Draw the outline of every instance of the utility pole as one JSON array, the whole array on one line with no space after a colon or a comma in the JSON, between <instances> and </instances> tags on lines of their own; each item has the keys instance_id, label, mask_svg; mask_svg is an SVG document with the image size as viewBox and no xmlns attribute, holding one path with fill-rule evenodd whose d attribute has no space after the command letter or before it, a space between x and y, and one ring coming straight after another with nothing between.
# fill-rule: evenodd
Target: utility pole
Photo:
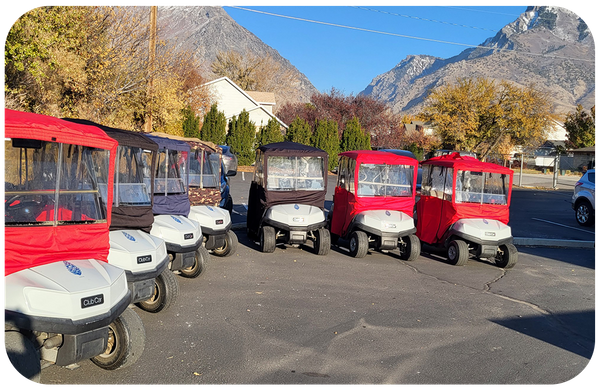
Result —
<instances>
[{"instance_id":1,"label":"utility pole","mask_svg":"<svg viewBox=\"0 0 600 390\"><path fill-rule=\"evenodd\" d=\"M148 66L148 76L147 97L148 103L145 124L145 132L148 133L152 132L152 105L151 103L153 99L153 83L156 42L156 28L157 6L151 6L150 17L150 28Z\"/></svg>"}]
</instances>

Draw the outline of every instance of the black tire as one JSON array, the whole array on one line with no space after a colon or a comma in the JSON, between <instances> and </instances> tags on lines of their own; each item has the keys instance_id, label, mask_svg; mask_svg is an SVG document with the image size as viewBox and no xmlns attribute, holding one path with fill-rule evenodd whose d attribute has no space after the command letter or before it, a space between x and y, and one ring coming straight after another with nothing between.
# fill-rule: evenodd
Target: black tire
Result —
<instances>
[{"instance_id":1,"label":"black tire","mask_svg":"<svg viewBox=\"0 0 600 390\"><path fill-rule=\"evenodd\" d=\"M454 240L450 242L447 251L447 256L449 261L452 265L461 266L465 265L467 263L469 256L469 251L468 246L466 242L461 240Z\"/></svg>"},{"instance_id":2,"label":"black tire","mask_svg":"<svg viewBox=\"0 0 600 390\"><path fill-rule=\"evenodd\" d=\"M155 278L155 284L153 296L144 301L137 302L136 305L143 310L148 312L155 313L168 309L172 303L176 301L179 294L179 286L176 278L172 271L166 268L162 273Z\"/></svg>"},{"instance_id":3,"label":"black tire","mask_svg":"<svg viewBox=\"0 0 600 390\"><path fill-rule=\"evenodd\" d=\"M40 357L32 340L20 332L15 330L13 331L5 331L5 344L6 352L10 361L18 373L19 373L24 377L36 383L40 383L41 369Z\"/></svg>"},{"instance_id":4,"label":"black tire","mask_svg":"<svg viewBox=\"0 0 600 390\"><path fill-rule=\"evenodd\" d=\"M211 253L220 257L227 257L232 255L236 252L238 244L238 239L236 234L232 230L228 230L226 235L225 242L224 246L219 248L214 248Z\"/></svg>"},{"instance_id":5,"label":"black tire","mask_svg":"<svg viewBox=\"0 0 600 390\"><path fill-rule=\"evenodd\" d=\"M109 370L115 370L133 365L139 358L143 352L145 345L145 331L141 320L137 313L130 308L126 308L124 312L112 323L109 326L109 338L107 348L102 354L91 358L92 362L102 369Z\"/></svg>"},{"instance_id":6,"label":"black tire","mask_svg":"<svg viewBox=\"0 0 600 390\"><path fill-rule=\"evenodd\" d=\"M322 256L326 255L329 253L331 246L331 239L329 230L323 228L319 228L315 233L316 238L314 244L314 249L316 254Z\"/></svg>"},{"instance_id":7,"label":"black tire","mask_svg":"<svg viewBox=\"0 0 600 390\"><path fill-rule=\"evenodd\" d=\"M366 256L369 248L368 242L368 238L366 233L362 231L353 231L350 237L349 244L350 253L353 257L357 258L361 258Z\"/></svg>"},{"instance_id":8,"label":"black tire","mask_svg":"<svg viewBox=\"0 0 600 390\"><path fill-rule=\"evenodd\" d=\"M271 226L263 225L260 230L260 250L264 253L273 253L275 249L276 245L276 236L275 229Z\"/></svg>"},{"instance_id":9,"label":"black tire","mask_svg":"<svg viewBox=\"0 0 600 390\"><path fill-rule=\"evenodd\" d=\"M594 224L594 211L590 203L586 200L582 200L576 204L575 213L576 219L579 224L583 226L590 226Z\"/></svg>"},{"instance_id":10,"label":"black tire","mask_svg":"<svg viewBox=\"0 0 600 390\"><path fill-rule=\"evenodd\" d=\"M499 251L495 259L495 263L498 267L507 269L515 266L518 260L518 251L516 247L512 244L507 244L499 246Z\"/></svg>"},{"instance_id":11,"label":"black tire","mask_svg":"<svg viewBox=\"0 0 600 390\"><path fill-rule=\"evenodd\" d=\"M225 209L229 212L230 216L232 215L233 207L233 200L230 194L228 197L224 205L224 209Z\"/></svg>"},{"instance_id":12,"label":"black tire","mask_svg":"<svg viewBox=\"0 0 600 390\"><path fill-rule=\"evenodd\" d=\"M400 247L400 259L407 261L413 261L417 259L420 255L421 250L421 246L419 238L416 235L412 234L403 238L404 243Z\"/></svg>"},{"instance_id":13,"label":"black tire","mask_svg":"<svg viewBox=\"0 0 600 390\"><path fill-rule=\"evenodd\" d=\"M206 269L208 265L208 261L210 257L208 250L205 247L201 246L195 251L195 260L194 265L188 268L180 270L180 276L187 278L196 278L203 274Z\"/></svg>"}]
</instances>

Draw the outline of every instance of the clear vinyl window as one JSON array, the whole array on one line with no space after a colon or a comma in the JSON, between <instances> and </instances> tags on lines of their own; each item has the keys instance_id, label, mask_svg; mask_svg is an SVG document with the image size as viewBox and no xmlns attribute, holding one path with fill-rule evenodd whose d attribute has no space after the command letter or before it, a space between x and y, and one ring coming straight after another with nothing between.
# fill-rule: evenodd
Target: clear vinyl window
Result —
<instances>
[{"instance_id":1,"label":"clear vinyl window","mask_svg":"<svg viewBox=\"0 0 600 390\"><path fill-rule=\"evenodd\" d=\"M295 190L318 191L324 190L324 165L323 158L319 157L304 157L270 156L267 160L267 189L278 191L291 191Z\"/></svg>"},{"instance_id":2,"label":"clear vinyl window","mask_svg":"<svg viewBox=\"0 0 600 390\"><path fill-rule=\"evenodd\" d=\"M361 164L359 168L358 176L358 187L357 196L382 196L399 197L412 196L412 191L414 172L414 167L409 165L368 164Z\"/></svg>"},{"instance_id":3,"label":"clear vinyl window","mask_svg":"<svg viewBox=\"0 0 600 390\"><path fill-rule=\"evenodd\" d=\"M505 174L488 172L479 172L458 170L457 174L455 202L460 203L469 203L492 204L506 205L508 192L509 180L509 176Z\"/></svg>"}]
</instances>

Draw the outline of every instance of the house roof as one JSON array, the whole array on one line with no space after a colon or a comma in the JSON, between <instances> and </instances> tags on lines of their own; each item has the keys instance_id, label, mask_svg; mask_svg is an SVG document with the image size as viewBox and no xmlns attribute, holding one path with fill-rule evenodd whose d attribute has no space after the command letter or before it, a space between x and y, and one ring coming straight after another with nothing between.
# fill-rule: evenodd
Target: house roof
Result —
<instances>
[{"instance_id":1,"label":"house roof","mask_svg":"<svg viewBox=\"0 0 600 390\"><path fill-rule=\"evenodd\" d=\"M570 152L581 153L595 153L595 146L590 146L592 147L587 147L575 149L571 150Z\"/></svg>"},{"instance_id":2,"label":"house roof","mask_svg":"<svg viewBox=\"0 0 600 390\"><path fill-rule=\"evenodd\" d=\"M275 105L275 94L271 92L248 91L247 91L246 92L247 94L262 105Z\"/></svg>"},{"instance_id":3,"label":"house roof","mask_svg":"<svg viewBox=\"0 0 600 390\"><path fill-rule=\"evenodd\" d=\"M287 130L288 126L273 114L264 108L264 104L270 105L274 105L275 101L274 94L269 92L260 92L252 91L250 92L242 90L240 87L227 77L222 77L203 84L207 86L221 82L226 82L233 86L236 90L250 100L254 107L249 107L245 110L249 112L258 109L262 110L269 116L276 119L280 124L282 126ZM255 94L257 98L263 99L267 98L268 95L272 95L272 99L268 98L271 101L268 103L260 103L260 100L257 101L251 94Z\"/></svg>"}]
</instances>

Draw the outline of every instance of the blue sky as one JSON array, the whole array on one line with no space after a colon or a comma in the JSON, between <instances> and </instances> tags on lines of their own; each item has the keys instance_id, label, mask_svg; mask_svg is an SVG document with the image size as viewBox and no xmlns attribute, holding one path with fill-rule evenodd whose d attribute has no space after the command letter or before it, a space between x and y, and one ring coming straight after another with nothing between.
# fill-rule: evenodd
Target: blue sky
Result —
<instances>
[{"instance_id":1,"label":"blue sky","mask_svg":"<svg viewBox=\"0 0 600 390\"><path fill-rule=\"evenodd\" d=\"M503 7L449 6L406 7L380 6L343 6L267 7L243 6L243 8L292 17L304 20L292 19L253 12L236 7L224 6L225 11L238 23L259 37L263 42L277 50L306 76L320 92L327 92L333 87L347 94L359 94L377 75L387 72L409 55L424 54L445 58L451 57L466 49L466 45L477 45L492 37L505 25L514 21L527 7L523 6ZM316 21L362 29L360 30L314 23L306 20Z\"/></svg>"}]
</instances>

